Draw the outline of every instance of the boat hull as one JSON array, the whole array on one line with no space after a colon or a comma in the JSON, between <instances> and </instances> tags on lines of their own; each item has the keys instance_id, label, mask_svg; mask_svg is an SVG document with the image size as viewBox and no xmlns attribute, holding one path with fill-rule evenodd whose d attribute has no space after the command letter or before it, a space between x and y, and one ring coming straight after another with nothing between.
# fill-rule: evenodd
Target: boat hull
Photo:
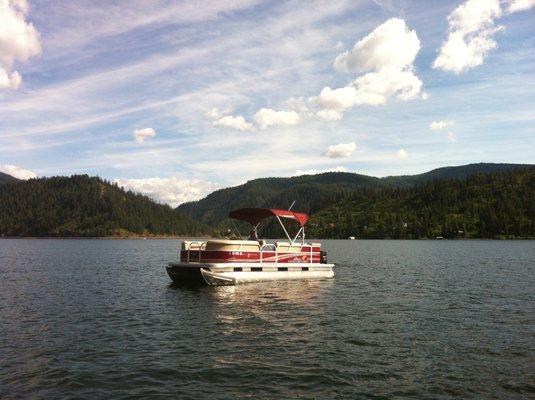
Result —
<instances>
[{"instance_id":1,"label":"boat hull","mask_svg":"<svg viewBox=\"0 0 535 400\"><path fill-rule=\"evenodd\" d=\"M169 263L167 270L169 276L176 283L204 283L210 285L232 285L251 282L257 282L279 280L314 279L326 279L333 278L334 274L333 270L334 264L312 263L286 263L282 264L272 263L191 263L176 262L178 263Z\"/></svg>"}]
</instances>

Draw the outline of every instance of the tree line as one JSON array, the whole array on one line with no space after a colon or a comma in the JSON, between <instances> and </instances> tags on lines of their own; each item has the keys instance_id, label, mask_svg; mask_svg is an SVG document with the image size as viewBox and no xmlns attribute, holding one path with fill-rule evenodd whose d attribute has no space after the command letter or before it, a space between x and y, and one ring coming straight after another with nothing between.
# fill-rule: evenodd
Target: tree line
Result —
<instances>
[{"instance_id":1,"label":"tree line","mask_svg":"<svg viewBox=\"0 0 535 400\"><path fill-rule=\"evenodd\" d=\"M128 191L100 178L86 175L76 175L69 177L58 177L35 179L0 185L0 236L46 236L69 237L96 237L118 235L174 235L193 236L210 234L212 230L207 226L198 222L166 205L159 204L145 196Z\"/></svg>"},{"instance_id":2,"label":"tree line","mask_svg":"<svg viewBox=\"0 0 535 400\"><path fill-rule=\"evenodd\" d=\"M437 238L535 238L535 167L512 170L508 172L472 175L465 179L437 179L408 188L366 188L358 189L326 208L313 215L309 224L309 237L332 238L345 238L352 236L360 238L381 239L385 238L400 239Z\"/></svg>"}]
</instances>

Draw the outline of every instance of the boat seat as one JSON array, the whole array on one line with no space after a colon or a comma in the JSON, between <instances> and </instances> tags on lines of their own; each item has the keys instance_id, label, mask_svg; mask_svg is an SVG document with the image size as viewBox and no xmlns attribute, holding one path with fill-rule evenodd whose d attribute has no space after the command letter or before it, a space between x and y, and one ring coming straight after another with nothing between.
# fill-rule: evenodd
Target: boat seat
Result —
<instances>
[{"instance_id":1,"label":"boat seat","mask_svg":"<svg viewBox=\"0 0 535 400\"><path fill-rule=\"evenodd\" d=\"M276 242L275 244L277 248L278 251L291 252L300 252L301 250L302 245L299 243L294 243L292 244L288 242Z\"/></svg>"}]
</instances>

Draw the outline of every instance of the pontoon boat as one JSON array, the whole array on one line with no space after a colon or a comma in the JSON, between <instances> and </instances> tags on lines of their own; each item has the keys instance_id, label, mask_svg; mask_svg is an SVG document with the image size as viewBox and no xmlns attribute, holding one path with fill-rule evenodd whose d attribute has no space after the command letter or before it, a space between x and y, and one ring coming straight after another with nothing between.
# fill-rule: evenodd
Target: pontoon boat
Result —
<instances>
[{"instance_id":1,"label":"pontoon boat","mask_svg":"<svg viewBox=\"0 0 535 400\"><path fill-rule=\"evenodd\" d=\"M245 208L229 212L229 218L248 222L251 226L251 234L248 240L243 240L238 230L239 239L196 241L183 241L180 256L180 262L173 262L168 264L167 271L172 280L177 283L190 282L198 282L213 285L231 285L247 282L277 280L330 278L334 276L333 270L334 264L328 264L326 253L321 250L321 243L306 243L304 227L309 217L303 213L277 209L253 208ZM258 239L258 229L260 222L269 217L275 217L282 227L288 241L268 243L264 240ZM299 229L296 235L292 238L283 223L282 218L293 220L299 224Z\"/></svg>"}]
</instances>

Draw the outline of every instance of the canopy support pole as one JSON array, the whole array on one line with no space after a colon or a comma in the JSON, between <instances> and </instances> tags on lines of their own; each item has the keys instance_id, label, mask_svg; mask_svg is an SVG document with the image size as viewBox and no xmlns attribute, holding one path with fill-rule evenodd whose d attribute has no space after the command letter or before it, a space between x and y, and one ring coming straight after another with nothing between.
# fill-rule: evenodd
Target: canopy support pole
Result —
<instances>
[{"instance_id":1,"label":"canopy support pole","mask_svg":"<svg viewBox=\"0 0 535 400\"><path fill-rule=\"evenodd\" d=\"M292 242L292 243L296 241L296 240L299 236L303 230L303 227L301 227L294 238Z\"/></svg>"},{"instance_id":2,"label":"canopy support pole","mask_svg":"<svg viewBox=\"0 0 535 400\"><path fill-rule=\"evenodd\" d=\"M285 227L280 218L277 214L276 217L277 218L285 233L287 237L291 243L292 245L293 243L293 242Z\"/></svg>"},{"instance_id":3,"label":"canopy support pole","mask_svg":"<svg viewBox=\"0 0 535 400\"><path fill-rule=\"evenodd\" d=\"M242 237L240 232L234 222L233 219L230 219L232 224L234 227L240 238L240 240L243 240L243 237Z\"/></svg>"}]
</instances>

